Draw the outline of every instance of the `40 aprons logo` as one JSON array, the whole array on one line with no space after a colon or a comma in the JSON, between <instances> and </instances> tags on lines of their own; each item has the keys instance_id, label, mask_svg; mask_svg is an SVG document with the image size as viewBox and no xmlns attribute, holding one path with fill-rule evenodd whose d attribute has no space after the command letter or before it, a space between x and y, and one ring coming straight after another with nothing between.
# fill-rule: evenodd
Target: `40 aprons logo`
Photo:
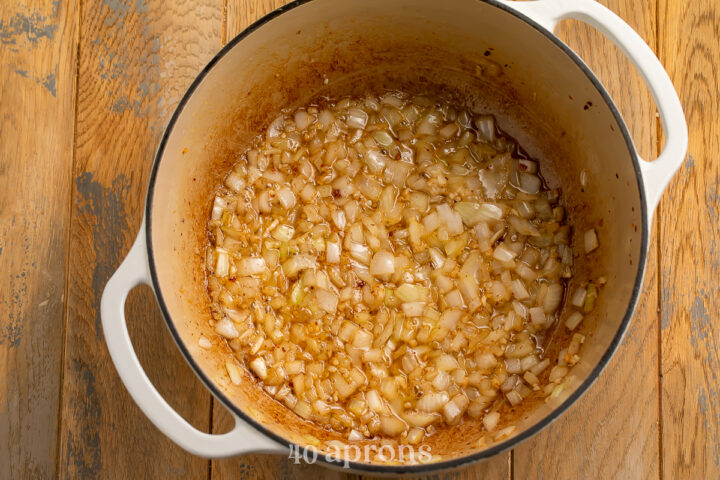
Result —
<instances>
[{"instance_id":1,"label":"40 aprons logo","mask_svg":"<svg viewBox=\"0 0 720 480\"><path fill-rule=\"evenodd\" d=\"M320 452L313 446L302 447L292 444L290 448L289 457L296 464L303 462L313 465L321 457L327 463L342 465L343 468L349 468L349 462L368 462L372 459L383 463L387 462L412 463L428 463L432 458L430 445L422 445L417 448L411 445L403 445L397 446L368 444L363 446L357 445L341 445L331 444L327 445L327 452Z\"/></svg>"}]
</instances>

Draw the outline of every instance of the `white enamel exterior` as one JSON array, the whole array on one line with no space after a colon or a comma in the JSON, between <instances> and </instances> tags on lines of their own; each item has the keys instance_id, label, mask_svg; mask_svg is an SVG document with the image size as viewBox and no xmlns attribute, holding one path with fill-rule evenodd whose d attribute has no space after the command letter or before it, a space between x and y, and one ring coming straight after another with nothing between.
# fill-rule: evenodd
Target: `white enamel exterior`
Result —
<instances>
[{"instance_id":1,"label":"white enamel exterior","mask_svg":"<svg viewBox=\"0 0 720 480\"><path fill-rule=\"evenodd\" d=\"M156 427L181 447L194 454L206 457L225 457L253 452L286 453L286 448L235 416L236 424L231 432L221 435L210 435L197 430L178 415L156 390L143 370L136 356L128 333L124 311L124 303L128 293L135 286L142 283L149 285L157 290L159 286L153 285L149 270L144 221L143 226L129 254L108 283L102 297L101 312L104 335L113 361L122 380L135 401ZM544 0L516 3L503 0L502 4L517 10L551 32L559 20L567 18L575 18L593 25L619 46L634 63L645 80L657 103L665 130L666 140L665 149L654 163L641 162L642 182L645 193L645 213L650 219L662 192L683 160L687 144L687 129L679 100L667 75L651 50L631 28L613 13L591 0ZM586 373L593 368L589 364ZM633 258L639 258L636 252Z\"/></svg>"}]
</instances>

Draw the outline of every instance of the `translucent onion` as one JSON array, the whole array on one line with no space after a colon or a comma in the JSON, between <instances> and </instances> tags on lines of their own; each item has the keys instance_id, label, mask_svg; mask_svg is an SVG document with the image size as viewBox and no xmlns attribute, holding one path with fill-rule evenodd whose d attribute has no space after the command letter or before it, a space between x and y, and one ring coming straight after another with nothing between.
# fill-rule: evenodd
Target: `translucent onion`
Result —
<instances>
[{"instance_id":1,"label":"translucent onion","mask_svg":"<svg viewBox=\"0 0 720 480\"><path fill-rule=\"evenodd\" d=\"M346 123L349 127L353 128L364 129L368 121L368 114L364 111L358 108L353 108L348 111L348 115L346 119Z\"/></svg>"},{"instance_id":2,"label":"translucent onion","mask_svg":"<svg viewBox=\"0 0 720 480\"><path fill-rule=\"evenodd\" d=\"M335 293L326 290L318 289L315 292L318 307L327 312L333 314L337 311L338 297Z\"/></svg>"},{"instance_id":3,"label":"translucent onion","mask_svg":"<svg viewBox=\"0 0 720 480\"><path fill-rule=\"evenodd\" d=\"M593 251L598 248L599 244L598 240L597 235L594 229L589 229L584 234L584 247L585 253L589 253Z\"/></svg>"},{"instance_id":4,"label":"translucent onion","mask_svg":"<svg viewBox=\"0 0 720 480\"><path fill-rule=\"evenodd\" d=\"M454 208L458 213L465 224L469 226L474 226L483 221L496 221L501 219L503 215L503 209L497 205L489 203L483 203L479 204L471 202L459 202L454 205Z\"/></svg>"},{"instance_id":5,"label":"translucent onion","mask_svg":"<svg viewBox=\"0 0 720 480\"><path fill-rule=\"evenodd\" d=\"M558 317L572 331L595 306L602 279L573 279L572 230L560 201L560 189L546 190L536 161L517 157L516 143L497 130L494 118L451 106L438 99L392 92L385 95L323 101L323 106L309 105L277 117L219 184L207 225L207 282L213 329L232 349L224 363L229 385L240 385L243 373L236 362L246 364L262 390L304 419L356 441L375 438L416 445L437 428L461 422L466 416L483 421L491 442L513 433L511 424L497 432L501 413L529 398L559 395L570 367L578 362L584 337L574 333L569 341L550 330ZM569 294L569 312L562 311L565 283L588 285ZM582 231L588 252L598 248L595 230ZM216 342L200 339L200 348L211 348Z\"/></svg>"},{"instance_id":6,"label":"translucent onion","mask_svg":"<svg viewBox=\"0 0 720 480\"><path fill-rule=\"evenodd\" d=\"M371 275L381 276L394 274L395 270L395 258L393 254L386 250L381 250L374 254L368 270Z\"/></svg>"}]
</instances>

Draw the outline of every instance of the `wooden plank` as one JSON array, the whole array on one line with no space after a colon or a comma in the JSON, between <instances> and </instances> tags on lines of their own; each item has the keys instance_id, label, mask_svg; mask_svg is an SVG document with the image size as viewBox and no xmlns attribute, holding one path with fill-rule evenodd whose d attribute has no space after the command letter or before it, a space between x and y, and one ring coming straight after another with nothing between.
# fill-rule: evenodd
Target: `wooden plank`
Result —
<instances>
[{"instance_id":1,"label":"wooden plank","mask_svg":"<svg viewBox=\"0 0 720 480\"><path fill-rule=\"evenodd\" d=\"M561 478L657 478L659 473L658 390L658 323L656 229L655 225L648 258L647 271L640 301L626 338L597 382L565 415L538 436L515 449L514 478L526 479ZM576 50L605 84L629 126L636 146L643 158L653 158L655 153L655 112L650 95L628 61L606 40L595 31L578 22L564 22L558 34ZM655 41L655 0L632 2L621 0L607 0L602 2L625 20L653 47Z\"/></svg>"},{"instance_id":2,"label":"wooden plank","mask_svg":"<svg viewBox=\"0 0 720 480\"><path fill-rule=\"evenodd\" d=\"M717 68L720 55L720 5L715 0L679 1L659 0L659 41L661 57L677 89L684 107L690 133L689 155L685 164L672 183L660 207L661 231L661 248L665 261L661 263L662 299L661 361L663 470L666 478L720 478L720 333L718 329L720 313L720 162L717 155L720 150L720 73Z\"/></svg>"},{"instance_id":3,"label":"wooden plank","mask_svg":"<svg viewBox=\"0 0 720 480\"><path fill-rule=\"evenodd\" d=\"M70 209L70 180L73 158L73 137L78 9L75 1L46 3L24 1L0 2L0 432L0 478L50 478L55 476L58 434L64 301Z\"/></svg>"},{"instance_id":4,"label":"wooden plank","mask_svg":"<svg viewBox=\"0 0 720 480\"><path fill-rule=\"evenodd\" d=\"M208 475L209 462L182 451L154 427L128 395L111 362L102 336L98 306L105 283L125 256L140 226L150 164L165 123L191 81L219 48L222 13L220 1L117 1L91 0L83 1L80 34L76 158L72 181L73 189L64 386L59 477L64 478L202 478ZM179 413L199 429L209 430L210 396L190 370L171 339L148 287L132 292L126 310L136 351L159 391Z\"/></svg>"}]
</instances>

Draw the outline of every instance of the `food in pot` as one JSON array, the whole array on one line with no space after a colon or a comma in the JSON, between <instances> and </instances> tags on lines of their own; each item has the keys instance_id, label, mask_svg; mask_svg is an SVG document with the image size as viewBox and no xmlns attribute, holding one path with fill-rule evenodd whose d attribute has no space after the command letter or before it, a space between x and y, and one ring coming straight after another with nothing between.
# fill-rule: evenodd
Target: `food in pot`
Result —
<instances>
[{"instance_id":1,"label":"food in pot","mask_svg":"<svg viewBox=\"0 0 720 480\"><path fill-rule=\"evenodd\" d=\"M558 358L547 358L545 341L558 325L567 282L572 276L571 230L560 202L560 191L546 188L535 161L525 157L514 141L499 132L491 115L479 115L440 100L391 92L380 96L324 101L279 116L241 157L217 192L208 226L207 274L216 332L227 340L236 357L227 362L228 378L239 385L242 365L253 374L266 392L302 417L345 433L351 442L382 435L415 444L439 426L457 424L467 417L478 419L489 432L500 425L503 405L518 406L535 391L545 395L557 394L570 366L576 362L584 337L576 333ZM574 312L565 320L565 328L576 329L594 302L598 290L594 284L574 290L567 300ZM593 229L583 234L585 250L592 251L599 245Z\"/></svg>"}]
</instances>

